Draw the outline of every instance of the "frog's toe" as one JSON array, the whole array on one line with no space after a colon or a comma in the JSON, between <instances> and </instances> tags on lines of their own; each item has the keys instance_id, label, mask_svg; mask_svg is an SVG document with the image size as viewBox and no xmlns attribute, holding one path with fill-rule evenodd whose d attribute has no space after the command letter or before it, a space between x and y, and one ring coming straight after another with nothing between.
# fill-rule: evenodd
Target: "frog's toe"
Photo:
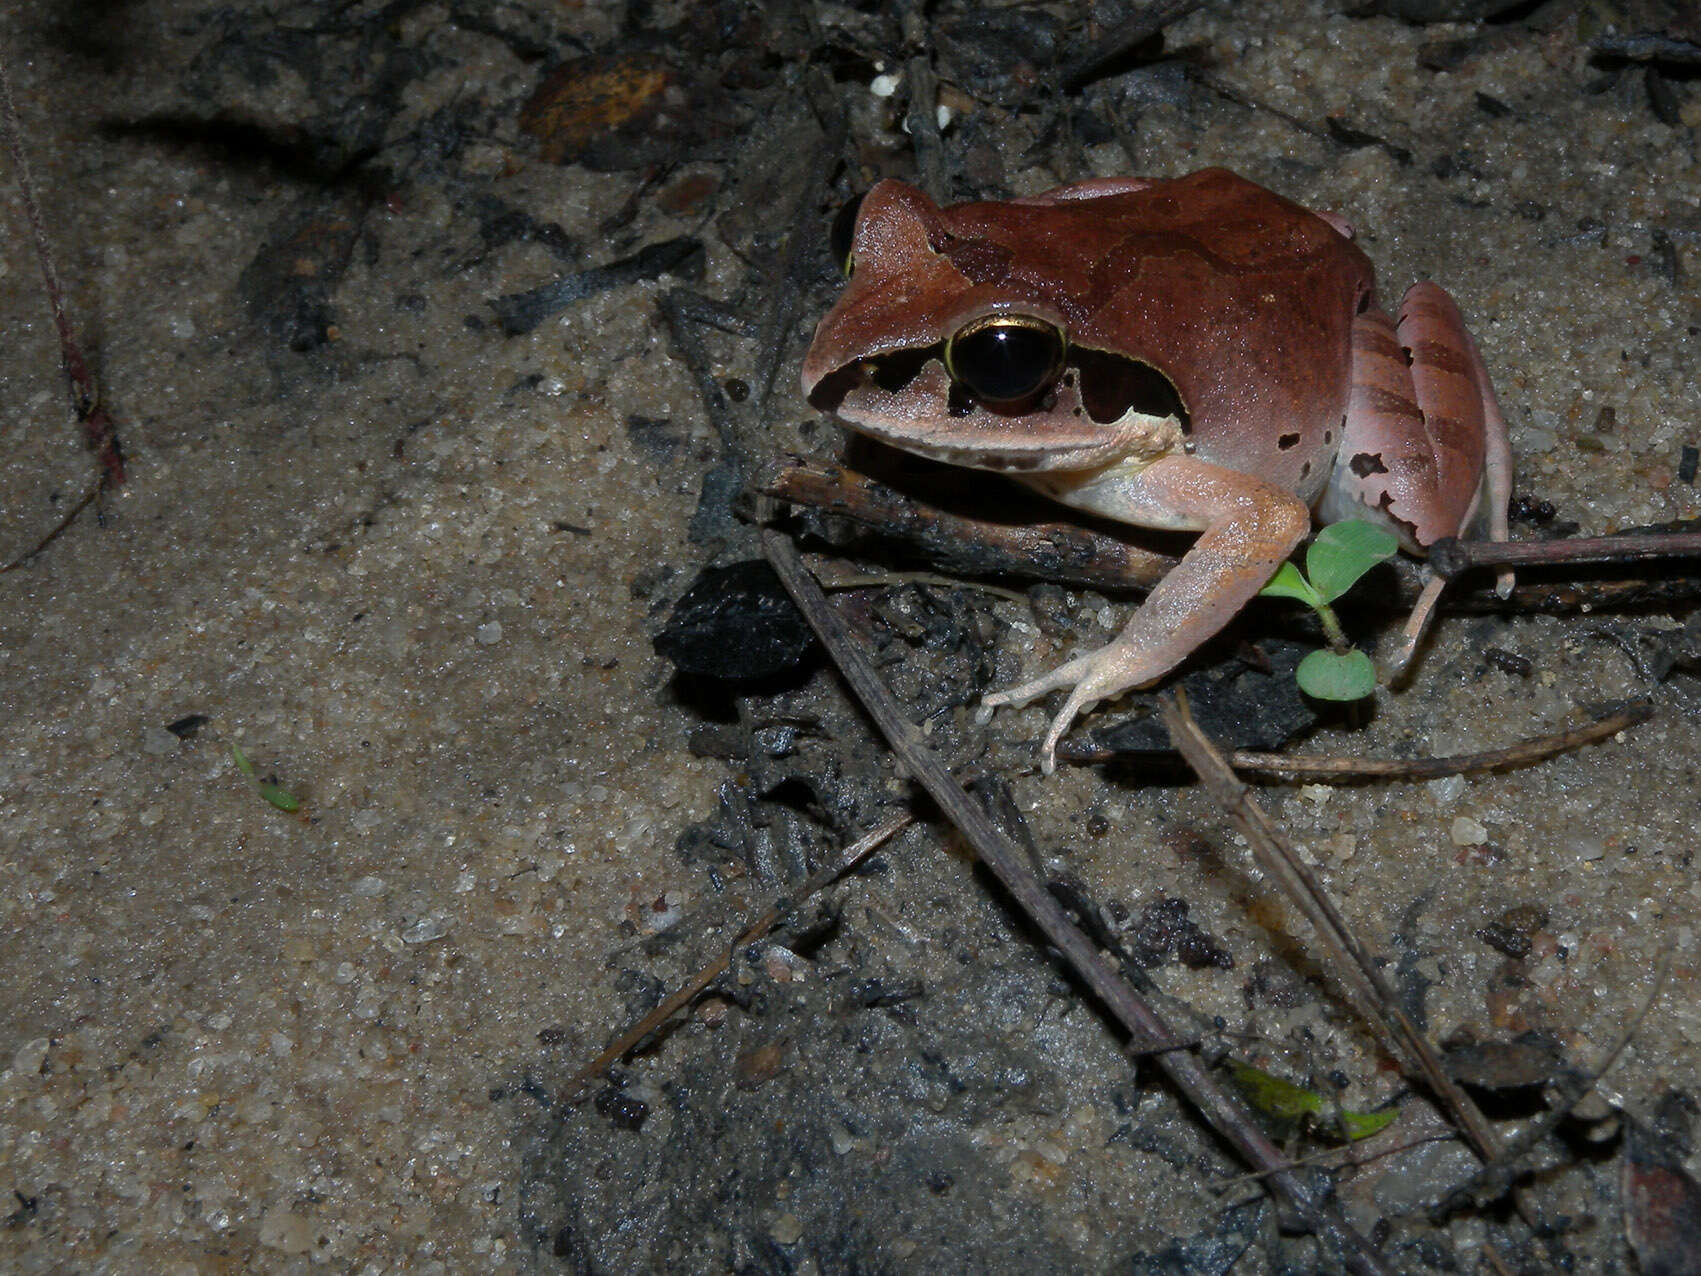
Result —
<instances>
[{"instance_id":1,"label":"frog's toe","mask_svg":"<svg viewBox=\"0 0 1701 1276\"><path fill-rule=\"evenodd\" d=\"M1105 685L1115 679L1106 679L1092 655L1070 661L1042 676L1016 687L984 697L976 719L984 724L995 709L1006 705L1020 707L1052 691L1069 688L1070 693L1061 710L1054 716L1040 750L1041 771L1049 775L1055 768L1055 747L1076 719L1116 688Z\"/></svg>"},{"instance_id":2,"label":"frog's toe","mask_svg":"<svg viewBox=\"0 0 1701 1276\"><path fill-rule=\"evenodd\" d=\"M1090 671L1089 658L1083 657L1065 663L1046 674L1010 689L988 695L982 699L982 713L990 716L990 711L1002 706L1021 707L1052 691L1073 687Z\"/></svg>"},{"instance_id":3,"label":"frog's toe","mask_svg":"<svg viewBox=\"0 0 1701 1276\"><path fill-rule=\"evenodd\" d=\"M1055 751L1064 734L1069 730L1076 718L1089 711L1098 703L1101 694L1088 682L1082 682L1075 687L1062 708L1054 718L1040 749L1040 764L1042 772L1048 776L1055 770Z\"/></svg>"}]
</instances>

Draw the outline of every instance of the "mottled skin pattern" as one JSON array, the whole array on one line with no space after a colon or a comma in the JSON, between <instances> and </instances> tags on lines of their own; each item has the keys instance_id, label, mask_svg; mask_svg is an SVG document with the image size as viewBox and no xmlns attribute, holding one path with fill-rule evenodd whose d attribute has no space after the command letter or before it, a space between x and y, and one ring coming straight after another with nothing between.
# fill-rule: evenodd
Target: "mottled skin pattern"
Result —
<instances>
[{"instance_id":1,"label":"mottled skin pattern","mask_svg":"<svg viewBox=\"0 0 1701 1276\"><path fill-rule=\"evenodd\" d=\"M1106 178L1011 202L936 206L916 189L888 180L869 191L857 218L850 285L820 325L802 368L805 393L857 430L904 449L973 468L1002 471L1065 504L1139 526L1201 531L1199 540L1111 644L984 703L1023 703L1056 688L1072 689L1041 751L1048 771L1055 743L1076 715L1097 700L1159 678L1229 620L1307 533L1313 503L1327 519L1366 515L1389 524L1414 551L1464 526L1487 476L1500 539L1511 464L1493 391L1456 308L1441 288L1421 283L1406 294L1397 323L1375 308L1373 268L1345 227L1220 169L1170 181ZM1067 335L1068 363L1056 381L1021 403L983 404L950 381L943 350L951 336L991 315L1027 317Z\"/></svg>"}]
</instances>

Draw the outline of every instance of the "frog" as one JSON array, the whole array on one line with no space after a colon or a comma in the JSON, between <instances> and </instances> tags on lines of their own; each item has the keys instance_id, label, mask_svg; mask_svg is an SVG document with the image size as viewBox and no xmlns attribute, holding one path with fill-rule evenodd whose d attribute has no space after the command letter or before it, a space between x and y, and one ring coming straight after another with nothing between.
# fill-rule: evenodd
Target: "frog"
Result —
<instances>
[{"instance_id":1,"label":"frog","mask_svg":"<svg viewBox=\"0 0 1701 1276\"><path fill-rule=\"evenodd\" d=\"M1377 304L1374 268L1343 217L1309 209L1221 167L1172 178L1100 177L1013 199L940 205L906 182L887 178L869 189L847 221L846 287L818 324L800 370L804 397L858 433L916 455L1008 478L1078 512L1134 527L1198 534L1112 641L982 701L981 715L1066 690L1038 751L1041 769L1052 772L1058 743L1073 722L1100 702L1159 681L1232 620L1319 522L1361 518L1387 527L1414 556L1482 518L1490 538L1504 541L1512 465L1506 427L1483 359L1452 296L1431 281L1411 285L1391 316Z\"/></svg>"}]
</instances>

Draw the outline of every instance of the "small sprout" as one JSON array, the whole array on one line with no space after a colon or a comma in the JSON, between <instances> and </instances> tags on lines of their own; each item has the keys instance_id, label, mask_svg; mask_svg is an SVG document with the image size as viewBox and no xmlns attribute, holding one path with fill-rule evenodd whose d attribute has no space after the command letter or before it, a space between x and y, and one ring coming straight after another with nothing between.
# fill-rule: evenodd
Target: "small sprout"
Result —
<instances>
[{"instance_id":1,"label":"small sprout","mask_svg":"<svg viewBox=\"0 0 1701 1276\"><path fill-rule=\"evenodd\" d=\"M1329 650L1313 652L1302 661L1295 675L1302 690L1317 699L1352 702L1370 695L1377 683L1374 666L1367 655L1351 647L1330 604L1354 585L1369 570L1398 551L1398 538L1385 529L1359 519L1329 525L1317 534L1307 551L1305 575L1291 562L1284 562L1260 592L1265 596L1290 598L1311 607L1317 614L1331 645Z\"/></svg>"},{"instance_id":2,"label":"small sprout","mask_svg":"<svg viewBox=\"0 0 1701 1276\"><path fill-rule=\"evenodd\" d=\"M1386 529L1362 520L1350 520L1329 525L1317 534L1307 552L1306 563L1311 584L1321 594L1323 603L1330 603L1343 594L1374 566L1394 556L1400 548L1397 537Z\"/></svg>"},{"instance_id":3,"label":"small sprout","mask_svg":"<svg viewBox=\"0 0 1701 1276\"><path fill-rule=\"evenodd\" d=\"M1244 1063L1232 1062L1230 1075L1234 1086L1254 1109L1280 1126L1293 1130L1308 1127L1356 1141L1380 1132L1396 1119L1397 1113L1392 1109L1370 1112L1356 1112L1332 1108L1323 1095Z\"/></svg>"},{"instance_id":4,"label":"small sprout","mask_svg":"<svg viewBox=\"0 0 1701 1276\"><path fill-rule=\"evenodd\" d=\"M300 808L300 799L271 779L258 781L259 792L262 798L276 809L286 812L297 812ZM233 759L240 773L251 780L256 778L255 769L245 753L239 746L233 743L231 747Z\"/></svg>"},{"instance_id":5,"label":"small sprout","mask_svg":"<svg viewBox=\"0 0 1701 1276\"><path fill-rule=\"evenodd\" d=\"M1376 671L1373 661L1362 651L1355 648L1342 652L1319 650L1311 652L1301 661L1294 674L1304 692L1316 699L1344 702L1357 701L1370 695L1376 687Z\"/></svg>"},{"instance_id":6,"label":"small sprout","mask_svg":"<svg viewBox=\"0 0 1701 1276\"><path fill-rule=\"evenodd\" d=\"M1305 578L1292 561L1284 561L1260 592L1263 596L1291 598L1314 608L1323 604L1318 593Z\"/></svg>"}]
</instances>

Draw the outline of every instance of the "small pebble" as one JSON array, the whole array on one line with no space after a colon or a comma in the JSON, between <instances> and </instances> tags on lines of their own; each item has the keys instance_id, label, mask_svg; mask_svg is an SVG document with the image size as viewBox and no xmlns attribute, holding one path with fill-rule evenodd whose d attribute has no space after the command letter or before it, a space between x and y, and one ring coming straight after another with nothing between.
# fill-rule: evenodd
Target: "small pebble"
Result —
<instances>
[{"instance_id":1,"label":"small pebble","mask_svg":"<svg viewBox=\"0 0 1701 1276\"><path fill-rule=\"evenodd\" d=\"M408 944L417 944L431 942L442 938L448 934L449 927L444 920L436 916L428 915L418 919L401 931L401 939Z\"/></svg>"},{"instance_id":2,"label":"small pebble","mask_svg":"<svg viewBox=\"0 0 1701 1276\"><path fill-rule=\"evenodd\" d=\"M11 1060L10 1069L13 1074L19 1076L32 1076L39 1075L49 1052L50 1043L48 1037L39 1037L26 1042L15 1051Z\"/></svg>"},{"instance_id":3,"label":"small pebble","mask_svg":"<svg viewBox=\"0 0 1701 1276\"><path fill-rule=\"evenodd\" d=\"M314 1248L314 1230L309 1220L291 1212L287 1206L275 1206L264 1214L260 1221L258 1238L262 1246L288 1254L307 1254Z\"/></svg>"},{"instance_id":4,"label":"small pebble","mask_svg":"<svg viewBox=\"0 0 1701 1276\"><path fill-rule=\"evenodd\" d=\"M1462 794L1466 786L1464 776L1454 775L1427 782L1426 787L1437 805L1443 807L1452 805Z\"/></svg>"},{"instance_id":5,"label":"small pebble","mask_svg":"<svg viewBox=\"0 0 1701 1276\"><path fill-rule=\"evenodd\" d=\"M1488 831L1481 823L1469 817L1460 816L1453 821L1450 832L1452 842L1457 846L1463 847L1483 845L1488 839Z\"/></svg>"}]
</instances>

